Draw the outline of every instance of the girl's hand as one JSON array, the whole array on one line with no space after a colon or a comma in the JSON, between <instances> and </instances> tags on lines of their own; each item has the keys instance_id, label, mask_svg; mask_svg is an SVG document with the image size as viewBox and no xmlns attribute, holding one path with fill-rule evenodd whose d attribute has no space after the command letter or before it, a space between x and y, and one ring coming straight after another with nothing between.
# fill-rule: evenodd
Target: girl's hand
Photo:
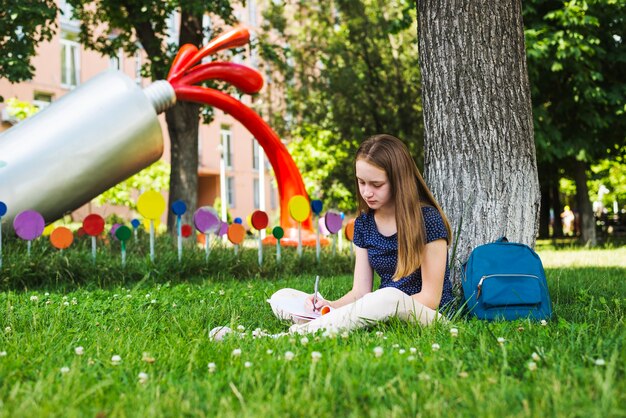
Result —
<instances>
[{"instance_id":1,"label":"girl's hand","mask_svg":"<svg viewBox=\"0 0 626 418\"><path fill-rule=\"evenodd\" d=\"M319 313L323 306L330 306L330 302L329 302L324 299L318 294L317 299L317 301L315 305L315 307L313 303L314 295L312 294L307 297L305 301L305 311L310 313L313 312L317 312Z\"/></svg>"}]
</instances>

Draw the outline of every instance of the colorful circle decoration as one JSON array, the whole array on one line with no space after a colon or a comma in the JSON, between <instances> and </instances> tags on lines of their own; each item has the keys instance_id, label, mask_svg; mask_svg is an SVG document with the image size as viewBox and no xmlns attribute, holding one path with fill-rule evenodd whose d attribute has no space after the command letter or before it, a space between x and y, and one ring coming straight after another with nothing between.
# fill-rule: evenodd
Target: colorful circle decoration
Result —
<instances>
[{"instance_id":1,"label":"colorful circle decoration","mask_svg":"<svg viewBox=\"0 0 626 418\"><path fill-rule=\"evenodd\" d=\"M328 211L324 217L326 227L331 234L334 234L341 230L342 224L342 218L340 213L333 211Z\"/></svg>"},{"instance_id":2,"label":"colorful circle decoration","mask_svg":"<svg viewBox=\"0 0 626 418\"><path fill-rule=\"evenodd\" d=\"M320 217L318 220L318 225L320 233L324 235L324 236L329 235L330 235L330 233L326 227L324 217Z\"/></svg>"},{"instance_id":3,"label":"colorful circle decoration","mask_svg":"<svg viewBox=\"0 0 626 418\"><path fill-rule=\"evenodd\" d=\"M311 210L308 200L304 196L296 195L289 200L288 205L289 212L292 218L298 222L302 222L308 218Z\"/></svg>"},{"instance_id":4,"label":"colorful circle decoration","mask_svg":"<svg viewBox=\"0 0 626 418\"><path fill-rule=\"evenodd\" d=\"M4 216L7 212L7 206L4 202L0 201L0 217Z\"/></svg>"},{"instance_id":5,"label":"colorful circle decoration","mask_svg":"<svg viewBox=\"0 0 626 418\"><path fill-rule=\"evenodd\" d=\"M218 235L221 237L227 234L229 226L228 223L220 221L220 225Z\"/></svg>"},{"instance_id":6,"label":"colorful circle decoration","mask_svg":"<svg viewBox=\"0 0 626 418\"><path fill-rule=\"evenodd\" d=\"M272 233L275 239L280 240L284 235L284 230L282 227L278 226L277 226L273 228Z\"/></svg>"},{"instance_id":7,"label":"colorful circle decoration","mask_svg":"<svg viewBox=\"0 0 626 418\"><path fill-rule=\"evenodd\" d=\"M252 213L251 218L251 223L252 227L259 231L266 228L268 226L269 220L268 216L266 212L259 210L257 210Z\"/></svg>"},{"instance_id":8,"label":"colorful circle decoration","mask_svg":"<svg viewBox=\"0 0 626 418\"><path fill-rule=\"evenodd\" d=\"M313 212L315 215L319 215L321 212L323 208L323 202L320 200L316 199L311 201L311 208Z\"/></svg>"},{"instance_id":9,"label":"colorful circle decoration","mask_svg":"<svg viewBox=\"0 0 626 418\"><path fill-rule=\"evenodd\" d=\"M82 237L86 235L87 235L85 231L84 227L80 226L76 232L76 234L78 237Z\"/></svg>"},{"instance_id":10,"label":"colorful circle decoration","mask_svg":"<svg viewBox=\"0 0 626 418\"><path fill-rule=\"evenodd\" d=\"M50 224L45 226L43 231L41 235L46 237L50 236L53 231L55 227L53 224Z\"/></svg>"},{"instance_id":11,"label":"colorful circle decoration","mask_svg":"<svg viewBox=\"0 0 626 418\"><path fill-rule=\"evenodd\" d=\"M197 230L203 234L207 234L216 232L219 230L221 221L220 221L214 208L208 206L204 206L197 209L194 214L193 218L194 224Z\"/></svg>"},{"instance_id":12,"label":"colorful circle decoration","mask_svg":"<svg viewBox=\"0 0 626 418\"><path fill-rule=\"evenodd\" d=\"M185 238L191 236L193 231L191 225L187 224L185 224L181 226L181 235Z\"/></svg>"},{"instance_id":13,"label":"colorful circle decoration","mask_svg":"<svg viewBox=\"0 0 626 418\"><path fill-rule=\"evenodd\" d=\"M187 208L186 204L181 200L176 200L172 205L172 211L175 215L180 216L184 214L186 212Z\"/></svg>"},{"instance_id":14,"label":"colorful circle decoration","mask_svg":"<svg viewBox=\"0 0 626 418\"><path fill-rule=\"evenodd\" d=\"M139 198L137 202L137 208L140 214L144 217L151 220L156 220L162 215L165 210L166 204L164 199L162 195L155 191L147 191L142 194Z\"/></svg>"},{"instance_id":15,"label":"colorful circle decoration","mask_svg":"<svg viewBox=\"0 0 626 418\"><path fill-rule=\"evenodd\" d=\"M104 231L105 222L101 215L95 214L89 214L83 221L83 228L86 234L92 236L99 236Z\"/></svg>"},{"instance_id":16,"label":"colorful circle decoration","mask_svg":"<svg viewBox=\"0 0 626 418\"><path fill-rule=\"evenodd\" d=\"M112 237L115 239L117 239L116 233L117 229L122 225L118 223L116 223L112 225L109 232L110 232L111 237Z\"/></svg>"},{"instance_id":17,"label":"colorful circle decoration","mask_svg":"<svg viewBox=\"0 0 626 418\"><path fill-rule=\"evenodd\" d=\"M242 224L243 222L242 218L238 217L237 216L234 220L234 223L237 224Z\"/></svg>"},{"instance_id":18,"label":"colorful circle decoration","mask_svg":"<svg viewBox=\"0 0 626 418\"><path fill-rule=\"evenodd\" d=\"M34 210L27 210L20 213L14 218L13 225L15 232L21 239L30 241L35 239L41 235L45 227L45 222L43 216L38 212Z\"/></svg>"},{"instance_id":19,"label":"colorful circle decoration","mask_svg":"<svg viewBox=\"0 0 626 418\"><path fill-rule=\"evenodd\" d=\"M55 248L60 249L64 249L69 247L72 243L74 238L73 234L71 230L65 227L58 227L51 233L50 238L51 243Z\"/></svg>"},{"instance_id":20,"label":"colorful circle decoration","mask_svg":"<svg viewBox=\"0 0 626 418\"><path fill-rule=\"evenodd\" d=\"M131 224L133 228L133 229L137 229L141 224L141 222L137 219L133 219L132 221L131 219Z\"/></svg>"},{"instance_id":21,"label":"colorful circle decoration","mask_svg":"<svg viewBox=\"0 0 626 418\"><path fill-rule=\"evenodd\" d=\"M116 230L115 232L115 236L118 240L123 241L127 241L131 236L132 232L130 228L124 225L120 225Z\"/></svg>"},{"instance_id":22,"label":"colorful circle decoration","mask_svg":"<svg viewBox=\"0 0 626 418\"><path fill-rule=\"evenodd\" d=\"M355 219L351 219L347 224L344 233L345 231L345 237L351 242L353 241L354 231L354 227Z\"/></svg>"},{"instance_id":23,"label":"colorful circle decoration","mask_svg":"<svg viewBox=\"0 0 626 418\"><path fill-rule=\"evenodd\" d=\"M242 243L245 236L245 228L241 224L233 223L228 228L227 235L230 242L237 245Z\"/></svg>"}]
</instances>

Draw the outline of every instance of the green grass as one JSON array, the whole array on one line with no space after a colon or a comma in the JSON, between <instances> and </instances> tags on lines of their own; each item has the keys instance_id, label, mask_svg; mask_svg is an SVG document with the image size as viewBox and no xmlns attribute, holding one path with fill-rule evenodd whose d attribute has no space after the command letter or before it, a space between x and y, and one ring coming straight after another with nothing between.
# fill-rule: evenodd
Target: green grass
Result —
<instances>
[{"instance_id":1,"label":"green grass","mask_svg":"<svg viewBox=\"0 0 626 418\"><path fill-rule=\"evenodd\" d=\"M130 272L117 268L113 260L101 260L104 272L93 271L89 260L68 254L57 261L19 267L18 257L7 252L0 306L0 363L0 417L75 416L123 417L128 416L208 416L241 417L289 416L350 417L465 416L469 417L536 416L618 417L626 415L626 356L624 319L626 310L626 247L600 250L546 250L540 253L545 264L556 318L546 325L525 321L491 323L458 318L451 323L422 328L395 321L334 338L310 336L304 345L300 337L252 338L252 331L258 327L273 333L286 330L287 325L274 318L265 298L283 286L311 290L314 267L303 264L261 272L239 268L235 279L215 274L211 268L184 280L172 272L176 260L167 258L150 269L128 266ZM321 289L328 298L338 297L351 287L351 278L339 260L327 259ZM216 325L245 326L245 337L230 337L219 343L208 341L207 332ZM56 278L35 280L39 270L54 274L56 262L66 266ZM539 356L534 372L528 368L534 352ZM120 365L111 364L112 355L121 355ZM311 352L322 353L318 362L312 362ZM374 356L374 347L383 347L384 355ZM296 354L292 361L284 360L287 350ZM141 372L149 374L145 384L138 381ZM18 277L20 273L31 278L33 285ZM84 355L74 354L77 346L84 347ZM453 326L459 330L456 339L449 331ZM215 363L216 370L211 374L207 363ZM241 357L231 355L234 349L241 349ZM99 279L89 282L88 273Z\"/></svg>"}]
</instances>

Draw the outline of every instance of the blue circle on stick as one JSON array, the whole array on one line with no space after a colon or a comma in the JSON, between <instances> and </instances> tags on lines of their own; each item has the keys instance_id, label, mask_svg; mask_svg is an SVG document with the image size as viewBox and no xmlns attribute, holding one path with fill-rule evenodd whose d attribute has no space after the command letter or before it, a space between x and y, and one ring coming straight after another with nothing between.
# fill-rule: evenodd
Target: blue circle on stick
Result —
<instances>
[{"instance_id":1,"label":"blue circle on stick","mask_svg":"<svg viewBox=\"0 0 626 418\"><path fill-rule=\"evenodd\" d=\"M137 219L133 219L132 221L131 219L131 224L134 229L137 229L141 224L141 222Z\"/></svg>"},{"instance_id":2,"label":"blue circle on stick","mask_svg":"<svg viewBox=\"0 0 626 418\"><path fill-rule=\"evenodd\" d=\"M311 209L315 215L319 215L321 212L323 208L323 202L320 200L316 199L311 201Z\"/></svg>"},{"instance_id":3,"label":"blue circle on stick","mask_svg":"<svg viewBox=\"0 0 626 418\"><path fill-rule=\"evenodd\" d=\"M4 216L7 212L7 206L4 202L0 201L0 217Z\"/></svg>"},{"instance_id":4,"label":"blue circle on stick","mask_svg":"<svg viewBox=\"0 0 626 418\"><path fill-rule=\"evenodd\" d=\"M243 223L242 218L238 217L234 219L234 223L241 224Z\"/></svg>"},{"instance_id":5,"label":"blue circle on stick","mask_svg":"<svg viewBox=\"0 0 626 418\"><path fill-rule=\"evenodd\" d=\"M181 200L176 200L172 205L172 209L173 213L179 216L184 214L186 212L187 208L185 203Z\"/></svg>"}]
</instances>

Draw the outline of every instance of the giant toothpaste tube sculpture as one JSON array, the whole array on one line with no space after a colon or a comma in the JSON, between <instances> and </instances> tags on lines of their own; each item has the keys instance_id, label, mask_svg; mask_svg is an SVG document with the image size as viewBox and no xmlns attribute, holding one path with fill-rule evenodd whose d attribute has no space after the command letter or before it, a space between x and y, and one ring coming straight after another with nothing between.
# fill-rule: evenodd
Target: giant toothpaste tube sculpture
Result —
<instances>
[{"instance_id":1,"label":"giant toothpaste tube sculpture","mask_svg":"<svg viewBox=\"0 0 626 418\"><path fill-rule=\"evenodd\" d=\"M100 74L63 97L44 110L0 135L0 200L8 206L8 212L3 219L10 225L17 214L28 209L38 210L48 223L79 207L108 189L158 160L163 153L163 138L157 115L174 105L177 99L207 104L221 109L238 120L252 133L264 150L275 172L281 204L280 224L285 228L295 228L296 222L289 217L288 204L290 198L296 195L307 196L301 176L292 158L278 136L255 112L233 97L212 89L193 85L205 80L218 79L231 83L247 94L259 92L263 84L262 76L255 70L235 63L211 62L194 66L205 57L221 50L246 45L249 41L249 32L243 28L237 28L218 37L200 50L191 45L183 45L173 63L167 81L159 80L142 90L130 78L119 72L110 71ZM302 225L304 229L313 230L310 217Z\"/></svg>"}]
</instances>

